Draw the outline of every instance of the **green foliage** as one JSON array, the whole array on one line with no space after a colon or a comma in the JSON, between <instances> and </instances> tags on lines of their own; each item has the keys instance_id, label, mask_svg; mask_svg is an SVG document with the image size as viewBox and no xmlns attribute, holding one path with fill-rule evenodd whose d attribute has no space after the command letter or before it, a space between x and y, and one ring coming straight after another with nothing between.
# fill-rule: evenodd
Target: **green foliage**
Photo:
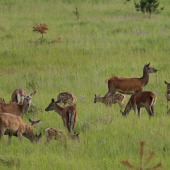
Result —
<instances>
[{"instance_id":1,"label":"green foliage","mask_svg":"<svg viewBox=\"0 0 170 170\"><path fill-rule=\"evenodd\" d=\"M149 13L151 15L152 13L156 13L157 14L161 12L162 9L163 11L164 7L162 7L159 9L158 10L159 4L159 0L140 0L140 2L138 3L134 2L135 7L137 11L141 11L146 14L147 13Z\"/></svg>"}]
</instances>

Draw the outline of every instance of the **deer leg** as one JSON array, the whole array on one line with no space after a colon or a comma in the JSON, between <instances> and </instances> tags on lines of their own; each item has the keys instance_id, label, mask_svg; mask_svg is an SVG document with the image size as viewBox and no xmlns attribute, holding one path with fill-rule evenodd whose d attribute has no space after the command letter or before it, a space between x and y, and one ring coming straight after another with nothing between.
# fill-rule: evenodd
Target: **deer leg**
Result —
<instances>
[{"instance_id":1,"label":"deer leg","mask_svg":"<svg viewBox=\"0 0 170 170\"><path fill-rule=\"evenodd\" d=\"M135 116L137 113L137 105L135 103L134 108Z\"/></svg>"},{"instance_id":2,"label":"deer leg","mask_svg":"<svg viewBox=\"0 0 170 170\"><path fill-rule=\"evenodd\" d=\"M118 101L119 106L122 111L123 103L120 101Z\"/></svg>"},{"instance_id":3,"label":"deer leg","mask_svg":"<svg viewBox=\"0 0 170 170\"><path fill-rule=\"evenodd\" d=\"M7 129L3 129L3 127L0 131L0 141L1 139L4 134L6 130Z\"/></svg>"},{"instance_id":4,"label":"deer leg","mask_svg":"<svg viewBox=\"0 0 170 170\"><path fill-rule=\"evenodd\" d=\"M11 143L11 139L12 135L10 133L8 136L8 142L9 146Z\"/></svg>"},{"instance_id":5,"label":"deer leg","mask_svg":"<svg viewBox=\"0 0 170 170\"><path fill-rule=\"evenodd\" d=\"M154 117L154 106L152 104L151 108L152 114Z\"/></svg>"},{"instance_id":6,"label":"deer leg","mask_svg":"<svg viewBox=\"0 0 170 170\"><path fill-rule=\"evenodd\" d=\"M138 111L138 116L140 119L141 112L141 108L139 106Z\"/></svg>"},{"instance_id":7,"label":"deer leg","mask_svg":"<svg viewBox=\"0 0 170 170\"><path fill-rule=\"evenodd\" d=\"M18 137L22 145L22 133L18 131L17 134Z\"/></svg>"},{"instance_id":8,"label":"deer leg","mask_svg":"<svg viewBox=\"0 0 170 170\"><path fill-rule=\"evenodd\" d=\"M150 118L152 115L152 113L150 109L150 106L145 106L145 108L147 112L149 115Z\"/></svg>"}]
</instances>

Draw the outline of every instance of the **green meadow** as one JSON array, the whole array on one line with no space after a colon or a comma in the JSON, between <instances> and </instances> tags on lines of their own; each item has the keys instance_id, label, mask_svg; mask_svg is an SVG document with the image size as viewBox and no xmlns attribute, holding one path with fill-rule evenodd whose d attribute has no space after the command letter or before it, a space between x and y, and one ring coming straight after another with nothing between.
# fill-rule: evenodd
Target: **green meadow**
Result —
<instances>
[{"instance_id":1,"label":"green meadow","mask_svg":"<svg viewBox=\"0 0 170 170\"><path fill-rule=\"evenodd\" d=\"M32 105L29 111L21 118L27 123L29 118L42 121L35 128L34 133L42 133L41 141L37 143L32 143L27 139L23 137L22 146L18 138L12 137L11 145L8 147L8 136L3 136L0 142L0 169L6 170L21 169L28 170L32 169L37 170L57 169L82 170L127 170L130 169L121 164L121 160L127 160L135 166L139 166L139 141L145 141L143 165L145 168L156 166L161 160L164 170L170 170L170 118L167 114L167 102L165 96L166 86L164 81L170 82L169 70L170 58L170 0L160 0L160 6L166 7L160 14L147 17L142 13L135 10L133 0L124 4L125 0L29 0L0 0L0 12L1 16L0 33L0 97L5 98L6 102L10 102L13 91L17 88L23 88L29 94L36 90L36 94L32 98ZM112 76L129 77L142 77L144 65L150 62L150 66L159 69L157 73L150 74L150 81L144 89L154 92L158 98L155 107L155 116L150 119L145 109L142 109L140 120L132 110L127 118L123 117L120 113L120 109L118 104L112 105L112 109L101 103L94 104L94 94L104 96L108 90L104 80ZM60 92L69 92L74 94L78 98L76 103L78 115L77 122L75 129L80 133L80 142L70 141L63 142L54 140L46 146L45 128L52 127L65 131L61 117L53 111L48 112L44 111L54 97L54 100ZM43 36L45 40L41 43L39 39L42 37L40 33L33 32L33 26L46 23L49 29ZM156 153L151 162L147 166L145 160L152 149ZM48 42L60 38L62 42L53 44ZM80 15L78 20L73 12L77 8ZM126 99L123 103L127 104L130 95L126 95Z\"/></svg>"}]
</instances>

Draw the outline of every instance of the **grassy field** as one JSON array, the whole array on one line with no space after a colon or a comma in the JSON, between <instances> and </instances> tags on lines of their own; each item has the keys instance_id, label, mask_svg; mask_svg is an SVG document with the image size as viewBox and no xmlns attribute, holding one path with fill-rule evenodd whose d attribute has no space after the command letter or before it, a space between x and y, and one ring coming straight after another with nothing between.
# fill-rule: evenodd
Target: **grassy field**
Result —
<instances>
[{"instance_id":1,"label":"grassy field","mask_svg":"<svg viewBox=\"0 0 170 170\"><path fill-rule=\"evenodd\" d=\"M0 96L5 98L8 103L11 99L11 94L17 88L23 88L28 94L36 90L37 91L32 100L33 105L29 112L22 117L25 122L30 118L36 120L41 119L41 123L35 128L35 133L42 133L43 136L40 143L32 143L24 137L22 146L17 137L12 137L12 143L8 147L8 136L3 136L0 142L0 166L2 170L17 169L37 169L45 170L43 169L106 170L110 169L119 170L124 170L128 169L119 162L127 159L135 166L139 166L139 141L146 141L144 158L148 157L150 150L154 150L156 154L151 162L148 166L151 167L161 161L165 170L169 170L170 164L169 158L170 156L170 119L167 115L166 100L165 96L166 86L163 81L170 82L169 74L170 52L170 1L164 0L160 1L160 6L166 6L160 15L153 15L149 18L140 12L135 11L134 2L131 1L124 5L125 0L57 0L0 0L0 14L1 12L0 37L1 42L0 51ZM114 75L122 77L141 77L143 72L144 65L150 62L151 67L158 69L158 73L150 74L149 84L144 88L153 92L157 95L157 102L155 108L155 117L150 119L145 109L143 109L140 120L131 110L129 117L125 118L121 116L118 104L113 105L111 109L100 103L94 104L94 95L97 94L105 95L108 91L104 80ZM71 92L77 97L78 101L76 102L78 114L76 129L80 134L80 142L69 141L65 144L58 141L52 141L49 145L45 145L45 136L44 132L46 128L51 127L64 130L63 123L60 116L53 111L45 113L45 109L49 104L52 98L56 98L58 93L66 91ZM46 43L61 37L62 42L54 44L42 43L35 43L41 38L41 34L33 32L33 27L40 23L48 25L49 29L44 36ZM73 12L77 6L80 16L77 20ZM127 96L126 104L130 96Z\"/></svg>"}]
</instances>

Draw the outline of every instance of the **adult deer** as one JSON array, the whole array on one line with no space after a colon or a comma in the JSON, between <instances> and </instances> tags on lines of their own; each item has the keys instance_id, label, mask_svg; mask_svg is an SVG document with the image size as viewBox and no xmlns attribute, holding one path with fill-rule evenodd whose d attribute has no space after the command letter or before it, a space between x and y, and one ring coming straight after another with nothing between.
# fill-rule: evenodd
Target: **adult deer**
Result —
<instances>
[{"instance_id":1,"label":"adult deer","mask_svg":"<svg viewBox=\"0 0 170 170\"><path fill-rule=\"evenodd\" d=\"M61 116L65 127L67 128L70 133L71 131L71 126L73 131L74 131L75 126L77 119L77 111L75 106L71 105L64 108L60 107L57 103L61 102L60 101L60 100L55 102L54 99L52 99L50 104L49 105L45 110L46 111L51 111L53 110Z\"/></svg>"},{"instance_id":2,"label":"adult deer","mask_svg":"<svg viewBox=\"0 0 170 170\"><path fill-rule=\"evenodd\" d=\"M170 83L168 83L165 81L166 86L167 84L167 89L165 94L167 101L167 110L168 108L168 103L170 100Z\"/></svg>"},{"instance_id":3,"label":"adult deer","mask_svg":"<svg viewBox=\"0 0 170 170\"><path fill-rule=\"evenodd\" d=\"M11 98L11 102L15 102L19 104L23 104L24 100L24 94L26 97L26 93L25 90L24 90L20 88L18 89L16 89L12 94ZM31 92L30 95L27 96L30 96L33 94ZM35 90L34 95L36 92ZM31 100L30 101L31 103Z\"/></svg>"},{"instance_id":4,"label":"adult deer","mask_svg":"<svg viewBox=\"0 0 170 170\"><path fill-rule=\"evenodd\" d=\"M21 143L22 141L22 136L26 137L27 138L32 142L35 141L39 141L39 140L41 137L41 132L38 137L33 134L33 129L35 125L34 123L30 125L24 122L23 121L19 116L13 115L9 113L1 113L0 116L0 141L3 135L8 135L8 142L9 146L11 142L11 137L13 136L17 136L19 139Z\"/></svg>"},{"instance_id":5,"label":"adult deer","mask_svg":"<svg viewBox=\"0 0 170 170\"><path fill-rule=\"evenodd\" d=\"M125 95L120 93L116 93L118 94L113 94L107 95L103 97L102 98L99 94L98 97L95 93L94 103L98 102L102 102L103 103L107 106L109 105L111 108L112 104L118 103L121 109L122 109L123 105L124 106L123 102L125 98Z\"/></svg>"},{"instance_id":6,"label":"adult deer","mask_svg":"<svg viewBox=\"0 0 170 170\"><path fill-rule=\"evenodd\" d=\"M75 131L74 134L75 135L64 134L66 133L62 131L54 128L47 128L46 130L45 128L46 142L47 143L49 143L52 139L56 139L54 140L59 139L63 139L61 138L66 137L66 139L77 140L79 141L79 132L77 135Z\"/></svg>"},{"instance_id":7,"label":"adult deer","mask_svg":"<svg viewBox=\"0 0 170 170\"><path fill-rule=\"evenodd\" d=\"M34 92L29 95L25 95L21 94L22 97L23 95L24 99L23 104L19 104L15 102L5 103L0 103L0 113L10 113L18 116L22 116L23 114L27 112L31 104L31 100L32 96L36 93L36 91Z\"/></svg>"},{"instance_id":8,"label":"adult deer","mask_svg":"<svg viewBox=\"0 0 170 170\"><path fill-rule=\"evenodd\" d=\"M105 95L109 94L113 94L117 91L124 94L133 94L138 92L143 91L144 87L148 84L149 80L149 74L152 73L156 73L158 70L154 68L151 68L149 67L150 63L149 64L145 64L143 71L143 76L140 78L125 78L114 76L109 78L105 81L108 87L108 93Z\"/></svg>"},{"instance_id":9,"label":"adult deer","mask_svg":"<svg viewBox=\"0 0 170 170\"><path fill-rule=\"evenodd\" d=\"M154 107L157 99L156 95L152 92L148 91L143 91L138 93L132 94L132 95L129 100L125 108L124 112L120 111L124 117L125 116L128 115L131 110L133 109L135 112L136 115L137 111L138 109L138 115L140 118L140 112L142 107L146 107L145 108L149 115L149 117L154 116Z\"/></svg>"}]
</instances>

